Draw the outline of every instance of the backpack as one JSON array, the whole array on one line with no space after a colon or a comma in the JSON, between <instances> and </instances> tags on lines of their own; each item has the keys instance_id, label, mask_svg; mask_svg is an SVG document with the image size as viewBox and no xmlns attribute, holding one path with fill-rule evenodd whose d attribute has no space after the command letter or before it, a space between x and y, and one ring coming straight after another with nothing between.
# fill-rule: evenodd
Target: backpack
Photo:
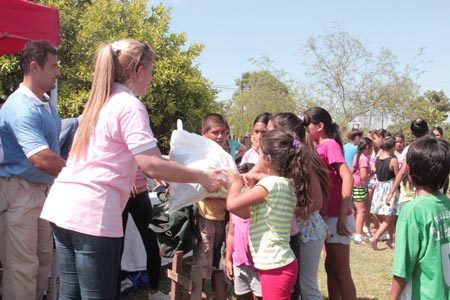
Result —
<instances>
[{"instance_id":1,"label":"backpack","mask_svg":"<svg viewBox=\"0 0 450 300\"><path fill-rule=\"evenodd\" d=\"M167 213L170 199L153 207L152 218L148 228L155 232L161 256L172 258L177 250L186 253L192 250L199 240L200 236L195 218L196 214L193 204L175 211L170 214Z\"/></svg>"}]
</instances>

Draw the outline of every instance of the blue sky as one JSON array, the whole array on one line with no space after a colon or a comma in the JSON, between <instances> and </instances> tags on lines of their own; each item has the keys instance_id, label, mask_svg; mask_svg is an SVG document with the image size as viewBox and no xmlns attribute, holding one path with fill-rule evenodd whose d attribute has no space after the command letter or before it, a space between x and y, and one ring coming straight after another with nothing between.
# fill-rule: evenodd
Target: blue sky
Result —
<instances>
[{"instance_id":1,"label":"blue sky","mask_svg":"<svg viewBox=\"0 0 450 300\"><path fill-rule=\"evenodd\" d=\"M420 48L424 48L423 61L417 67L424 72L418 81L424 91L431 89L442 90L450 97L450 1L418 1L390 0L366 1L362 0L320 1L280 0L276 1L214 0L149 0L149 5L155 5L161 2L172 9L171 32L186 32L188 43L200 43L205 45L205 49L196 61L204 77L210 80L221 92L218 97L222 100L231 98L235 80L244 72L259 69L248 60L266 55L272 59L276 68L287 72L294 80L305 81L304 57L300 53L303 45L309 38L324 34L331 30L334 24L339 23L342 29L358 39L373 53L377 53L384 47L390 49L398 58L401 64L401 69L407 64L411 64Z\"/></svg>"}]
</instances>

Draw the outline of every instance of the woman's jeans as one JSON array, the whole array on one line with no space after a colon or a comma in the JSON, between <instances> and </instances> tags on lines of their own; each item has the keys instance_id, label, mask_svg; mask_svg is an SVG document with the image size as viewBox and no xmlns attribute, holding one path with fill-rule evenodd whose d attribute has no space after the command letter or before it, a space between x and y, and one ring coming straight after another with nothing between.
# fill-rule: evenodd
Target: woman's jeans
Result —
<instances>
[{"instance_id":1,"label":"woman's jeans","mask_svg":"<svg viewBox=\"0 0 450 300\"><path fill-rule=\"evenodd\" d=\"M119 270L121 241L121 238L116 238L92 236L61 228L52 223L51 225L55 239L57 254L57 260L60 272L60 300L71 299L100 299L105 300L114 299L117 286L117 278Z\"/></svg>"}]
</instances>

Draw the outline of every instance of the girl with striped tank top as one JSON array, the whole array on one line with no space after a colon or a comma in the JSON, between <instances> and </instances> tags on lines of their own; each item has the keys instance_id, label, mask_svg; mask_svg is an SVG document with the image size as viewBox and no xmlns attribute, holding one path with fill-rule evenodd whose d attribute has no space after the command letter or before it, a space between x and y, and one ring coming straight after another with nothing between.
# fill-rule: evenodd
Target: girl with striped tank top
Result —
<instances>
[{"instance_id":1,"label":"girl with striped tank top","mask_svg":"<svg viewBox=\"0 0 450 300\"><path fill-rule=\"evenodd\" d=\"M263 300L286 300L290 299L291 290L295 283L298 270L298 265L294 254L289 245L292 215L297 202L304 203L303 199L307 196L306 192L307 184L307 172L310 160L304 145L291 133L278 130L273 130L263 134L260 143L260 150L258 160L258 165L262 173L254 174L254 179L258 181L255 186L246 191L241 193L244 183L239 174L231 170L224 171L227 176L231 186L227 201L227 210L245 219L251 218L249 233L249 242L255 268L260 278Z\"/></svg>"}]
</instances>

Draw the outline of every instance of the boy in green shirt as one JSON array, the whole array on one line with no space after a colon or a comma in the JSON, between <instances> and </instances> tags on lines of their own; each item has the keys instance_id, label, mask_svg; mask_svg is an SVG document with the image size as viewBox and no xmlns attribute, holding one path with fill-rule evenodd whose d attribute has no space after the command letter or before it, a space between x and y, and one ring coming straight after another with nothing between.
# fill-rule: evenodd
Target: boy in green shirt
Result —
<instances>
[{"instance_id":1,"label":"boy in green shirt","mask_svg":"<svg viewBox=\"0 0 450 300\"><path fill-rule=\"evenodd\" d=\"M416 189L417 196L413 201L402 208L397 222L395 252L392 272L393 278L390 299L436 299L450 300L450 200L446 195L442 195L439 191L449 174L450 168L450 147L448 143L442 140L438 140L430 136L425 136L418 139L411 144L406 159L410 169L409 174Z\"/></svg>"}]
</instances>

